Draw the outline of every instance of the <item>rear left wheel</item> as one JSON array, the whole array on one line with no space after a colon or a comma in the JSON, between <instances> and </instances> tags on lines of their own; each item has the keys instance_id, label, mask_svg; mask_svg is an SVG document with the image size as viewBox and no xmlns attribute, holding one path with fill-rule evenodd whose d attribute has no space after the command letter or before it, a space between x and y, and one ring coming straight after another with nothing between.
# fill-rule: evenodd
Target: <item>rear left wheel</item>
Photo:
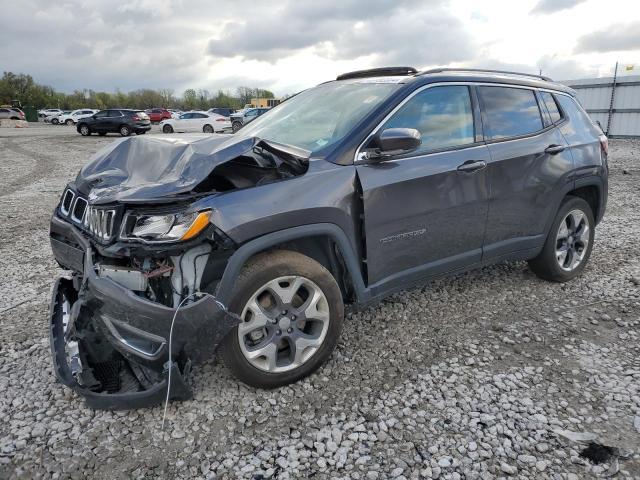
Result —
<instances>
[{"instance_id":1,"label":"rear left wheel","mask_svg":"<svg viewBox=\"0 0 640 480\"><path fill-rule=\"evenodd\" d=\"M341 292L336 281L329 271L313 259L293 251L276 251L260 255L250 262L239 275L235 289L236 294L230 304L230 309L240 314L242 321L224 340L221 346L221 355L225 364L238 379L252 386L263 388L274 388L294 382L312 373L328 359L336 344L341 330L344 314L344 307Z\"/></svg>"},{"instance_id":2,"label":"rear left wheel","mask_svg":"<svg viewBox=\"0 0 640 480\"><path fill-rule=\"evenodd\" d=\"M574 278L583 271L590 257L593 245L595 224L593 212L589 204L583 198L569 196L563 202L555 218L542 251L537 257L529 261L530 267L537 276L544 279L557 282L565 282Z\"/></svg>"},{"instance_id":3,"label":"rear left wheel","mask_svg":"<svg viewBox=\"0 0 640 480\"><path fill-rule=\"evenodd\" d=\"M203 126L203 132L206 133L214 133L214 130L212 126L207 124Z\"/></svg>"},{"instance_id":4,"label":"rear left wheel","mask_svg":"<svg viewBox=\"0 0 640 480\"><path fill-rule=\"evenodd\" d=\"M126 125L122 125L119 129L119 132L121 136L125 137L130 136L132 132L130 127Z\"/></svg>"},{"instance_id":5,"label":"rear left wheel","mask_svg":"<svg viewBox=\"0 0 640 480\"><path fill-rule=\"evenodd\" d=\"M68 126L72 126L74 124L73 120L69 119L65 121L65 124Z\"/></svg>"}]
</instances>

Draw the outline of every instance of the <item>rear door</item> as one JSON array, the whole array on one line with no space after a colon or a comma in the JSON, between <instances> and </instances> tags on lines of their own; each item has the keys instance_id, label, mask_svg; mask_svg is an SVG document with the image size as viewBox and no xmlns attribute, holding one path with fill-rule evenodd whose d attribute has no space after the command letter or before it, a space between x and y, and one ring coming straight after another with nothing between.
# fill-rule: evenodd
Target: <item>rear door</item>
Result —
<instances>
[{"instance_id":1,"label":"rear door","mask_svg":"<svg viewBox=\"0 0 640 480\"><path fill-rule=\"evenodd\" d=\"M484 250L484 259L494 259L500 256L520 251L526 256L527 250L539 248L545 242L547 226L550 216L554 215L561 197L564 193L564 186L570 183L570 173L573 167L573 160L564 138L556 126L543 119L544 106L540 105L535 91L530 88L511 86L478 86L478 92L483 118L484 131L491 157L488 168L491 182L491 193Z\"/></svg>"},{"instance_id":2,"label":"rear door","mask_svg":"<svg viewBox=\"0 0 640 480\"><path fill-rule=\"evenodd\" d=\"M433 86L419 91L403 103L397 110L377 131L389 128L414 128L421 132L422 144L416 151L390 158L382 162L356 165L364 203L364 228L366 235L366 259L369 284L390 282L409 283L422 277L464 267L480 261L488 205L489 181L485 167L489 159L488 149L482 142L476 118L479 114L472 92L467 85Z\"/></svg>"}]
</instances>

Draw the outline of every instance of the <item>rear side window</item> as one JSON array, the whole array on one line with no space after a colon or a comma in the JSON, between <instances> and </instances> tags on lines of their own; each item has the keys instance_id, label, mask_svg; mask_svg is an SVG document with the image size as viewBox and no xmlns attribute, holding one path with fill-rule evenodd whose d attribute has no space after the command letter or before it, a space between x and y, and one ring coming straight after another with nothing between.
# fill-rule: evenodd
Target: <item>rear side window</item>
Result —
<instances>
[{"instance_id":1,"label":"rear side window","mask_svg":"<svg viewBox=\"0 0 640 480\"><path fill-rule=\"evenodd\" d=\"M570 121L574 126L576 128L581 125L585 127L592 125L591 119L581 106L577 103L575 99L566 95L558 95L557 98L562 108L568 116Z\"/></svg>"},{"instance_id":2,"label":"rear side window","mask_svg":"<svg viewBox=\"0 0 640 480\"><path fill-rule=\"evenodd\" d=\"M543 128L539 107L533 90L507 87L480 87L479 91L483 103L485 116L488 125L485 125L485 133L491 139L498 139L529 134L539 131Z\"/></svg>"},{"instance_id":3,"label":"rear side window","mask_svg":"<svg viewBox=\"0 0 640 480\"><path fill-rule=\"evenodd\" d=\"M551 93L547 92L540 92L545 105L550 115L552 124L561 120L562 116L554 97Z\"/></svg>"},{"instance_id":4,"label":"rear side window","mask_svg":"<svg viewBox=\"0 0 640 480\"><path fill-rule=\"evenodd\" d=\"M412 154L452 147L462 146L474 143L473 117L469 89L465 86L444 86L425 89L410 99L388 120L382 128L415 128L421 133L422 141L421 145L417 151L412 152Z\"/></svg>"}]
</instances>

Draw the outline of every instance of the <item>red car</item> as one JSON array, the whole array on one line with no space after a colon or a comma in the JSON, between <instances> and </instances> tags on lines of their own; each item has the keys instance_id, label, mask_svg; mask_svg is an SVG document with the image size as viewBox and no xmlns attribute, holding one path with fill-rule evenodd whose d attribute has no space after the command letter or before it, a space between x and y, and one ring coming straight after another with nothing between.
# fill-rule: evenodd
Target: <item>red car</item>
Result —
<instances>
[{"instance_id":1,"label":"red car","mask_svg":"<svg viewBox=\"0 0 640 480\"><path fill-rule=\"evenodd\" d=\"M163 120L172 118L172 114L168 110L160 108L155 108L146 111L152 123L158 123Z\"/></svg>"}]
</instances>

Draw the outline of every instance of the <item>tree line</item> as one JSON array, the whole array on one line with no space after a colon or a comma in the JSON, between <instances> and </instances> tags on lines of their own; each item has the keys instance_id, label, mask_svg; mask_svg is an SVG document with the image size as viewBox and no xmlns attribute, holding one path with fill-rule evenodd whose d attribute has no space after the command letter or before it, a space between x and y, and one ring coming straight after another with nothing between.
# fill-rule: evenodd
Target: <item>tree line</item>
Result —
<instances>
[{"instance_id":1,"label":"tree line","mask_svg":"<svg viewBox=\"0 0 640 480\"><path fill-rule=\"evenodd\" d=\"M219 90L215 93L205 89L187 89L180 95L175 93L173 89L138 89L126 93L118 90L114 92L100 92L89 89L76 90L69 94L56 91L53 87L39 84L28 74L17 74L5 71L0 81L0 104L9 104L17 99L24 106L33 106L37 108L59 108L65 110L84 108L104 109L117 107L143 109L158 107L187 110L200 109L204 110L214 107L239 109L250 102L252 98L274 98L272 91L243 86L236 88L235 92Z\"/></svg>"}]
</instances>

